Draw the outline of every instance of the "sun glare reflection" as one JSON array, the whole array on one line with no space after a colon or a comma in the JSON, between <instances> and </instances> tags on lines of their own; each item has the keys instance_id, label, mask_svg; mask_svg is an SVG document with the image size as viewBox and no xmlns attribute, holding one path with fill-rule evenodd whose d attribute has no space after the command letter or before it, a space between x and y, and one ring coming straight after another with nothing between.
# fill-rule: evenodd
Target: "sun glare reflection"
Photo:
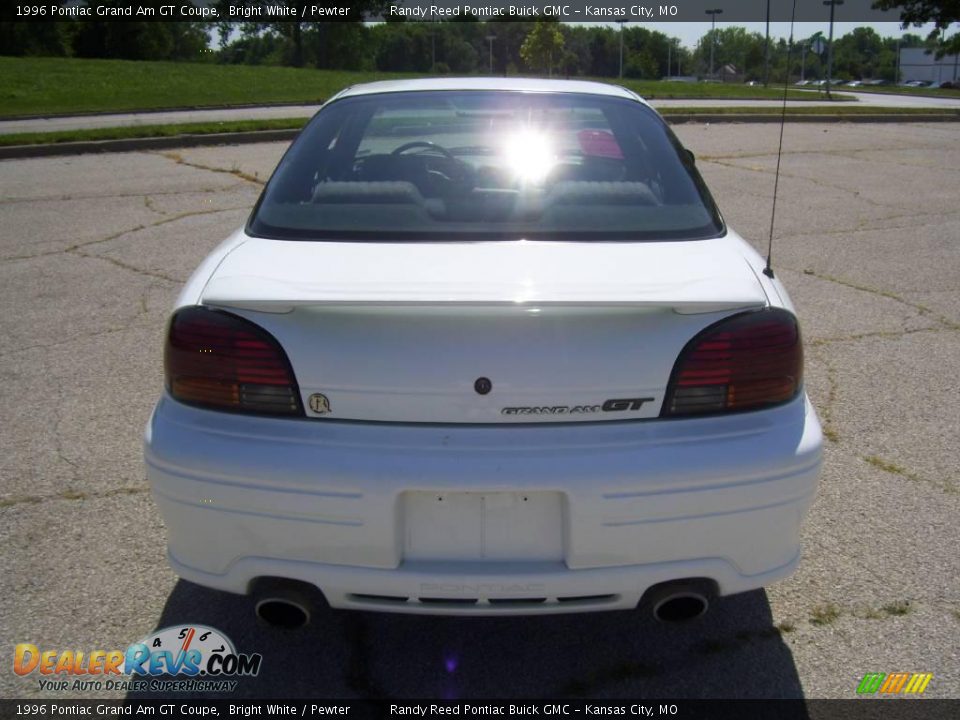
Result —
<instances>
[{"instance_id":1,"label":"sun glare reflection","mask_svg":"<svg viewBox=\"0 0 960 720\"><path fill-rule=\"evenodd\" d=\"M556 151L552 137L546 132L528 128L524 128L507 136L504 148L506 161L508 166L521 181L528 183L538 183L544 180L557 161Z\"/></svg>"}]
</instances>

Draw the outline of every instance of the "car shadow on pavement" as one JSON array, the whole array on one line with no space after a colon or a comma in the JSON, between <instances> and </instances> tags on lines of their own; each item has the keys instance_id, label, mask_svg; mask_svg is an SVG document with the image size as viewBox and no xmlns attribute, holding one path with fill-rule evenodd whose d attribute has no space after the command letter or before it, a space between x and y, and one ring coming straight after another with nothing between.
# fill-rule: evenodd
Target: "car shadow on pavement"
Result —
<instances>
[{"instance_id":1,"label":"car shadow on pavement","mask_svg":"<svg viewBox=\"0 0 960 720\"><path fill-rule=\"evenodd\" d=\"M262 653L263 659L259 675L240 679L234 693L164 694L164 698L437 698L441 699L582 697L587 698L802 698L803 692L784 629L774 628L766 593L761 590L718 599L705 617L681 624L662 624L647 614L621 611L551 616L485 617L445 617L387 614L317 609L310 624L296 631L268 627L255 618L253 599L215 591L181 580L175 585L155 628L199 624L215 627L232 640L238 653ZM136 699L161 696L150 692L132 692L128 697Z\"/></svg>"}]
</instances>

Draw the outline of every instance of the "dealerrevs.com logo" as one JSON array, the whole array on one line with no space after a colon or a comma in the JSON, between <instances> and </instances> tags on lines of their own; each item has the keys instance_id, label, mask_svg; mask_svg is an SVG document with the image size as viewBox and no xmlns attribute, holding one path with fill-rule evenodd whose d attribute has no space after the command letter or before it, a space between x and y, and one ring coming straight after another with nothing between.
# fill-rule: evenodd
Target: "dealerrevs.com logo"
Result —
<instances>
[{"instance_id":1,"label":"dealerrevs.com logo","mask_svg":"<svg viewBox=\"0 0 960 720\"><path fill-rule=\"evenodd\" d=\"M254 677L260 672L262 654L238 653L229 637L214 628L198 625L167 627L132 644L124 651L42 650L32 643L17 644L14 651L14 672L23 677L36 677L41 691L96 691L111 690L134 691L199 691L232 692L236 687L238 677Z\"/></svg>"}]
</instances>

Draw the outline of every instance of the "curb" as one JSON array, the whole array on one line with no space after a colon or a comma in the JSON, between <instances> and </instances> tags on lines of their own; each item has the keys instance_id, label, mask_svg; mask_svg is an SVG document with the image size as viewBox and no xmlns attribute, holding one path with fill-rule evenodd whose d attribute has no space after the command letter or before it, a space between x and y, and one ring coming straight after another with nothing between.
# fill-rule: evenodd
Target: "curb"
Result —
<instances>
[{"instance_id":1,"label":"curb","mask_svg":"<svg viewBox=\"0 0 960 720\"><path fill-rule=\"evenodd\" d=\"M46 113L22 115L0 115L0 122L11 121L52 119L70 117L91 117L115 115L128 115L157 114L171 112L185 112L294 107L307 108L318 108L327 102L329 96L311 101L291 101L279 102L176 106L168 107L133 109L94 110ZM733 96L718 98L701 97L697 96L652 95L642 97L650 103L659 100L685 100L698 101L716 99L727 101L753 101L764 100L774 103L782 102L780 97L760 98L753 96ZM822 102L825 98L819 97L802 98L790 97L790 101L805 102ZM857 102L854 100L835 100L835 102L846 103ZM936 98L941 96L924 96Z\"/></svg>"},{"instance_id":2,"label":"curb","mask_svg":"<svg viewBox=\"0 0 960 720\"><path fill-rule=\"evenodd\" d=\"M837 123L841 122L864 123L941 122L960 122L960 111L948 113L914 113L892 114L875 113L825 114L785 114L786 122L815 123ZM781 123L780 113L750 114L732 114L689 113L661 114L669 124L680 124L694 122L727 123Z\"/></svg>"},{"instance_id":3,"label":"curb","mask_svg":"<svg viewBox=\"0 0 960 720\"><path fill-rule=\"evenodd\" d=\"M160 137L135 138L95 141L85 141L43 144L4 146L0 148L0 160L77 155L99 153L113 153L147 151L163 149L268 142L292 141L299 133L299 129L274 130L205 134L188 134Z\"/></svg>"},{"instance_id":4,"label":"curb","mask_svg":"<svg viewBox=\"0 0 960 720\"><path fill-rule=\"evenodd\" d=\"M0 147L0 160L79 155L83 154L133 152L175 148L292 141L299 133L299 129L274 130L203 134L186 134L173 136L6 146ZM786 122L817 123L837 123L842 122L867 123L960 122L960 113L951 113L918 114L854 114L848 115L786 114ZM670 124L705 123L779 123L782 117L777 114L699 114L665 114L664 119Z\"/></svg>"}]
</instances>

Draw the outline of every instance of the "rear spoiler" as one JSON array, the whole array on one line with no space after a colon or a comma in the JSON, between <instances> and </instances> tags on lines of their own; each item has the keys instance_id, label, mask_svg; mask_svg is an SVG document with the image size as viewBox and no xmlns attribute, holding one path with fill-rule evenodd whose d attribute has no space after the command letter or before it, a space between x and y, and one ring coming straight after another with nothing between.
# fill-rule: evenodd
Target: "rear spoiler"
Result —
<instances>
[{"instance_id":1,"label":"rear spoiler","mask_svg":"<svg viewBox=\"0 0 960 720\"><path fill-rule=\"evenodd\" d=\"M281 281L260 276L229 276L213 278L202 293L202 305L270 313L287 313L299 307L362 306L400 306L553 307L596 307L669 308L680 314L694 314L763 308L767 305L767 298L759 284L738 285L735 291L726 284L714 284L709 280L642 287L618 286L599 288L593 285L557 288L532 288L514 284L480 284L474 289L440 283L416 284L407 282L379 283L375 286L362 283L339 283L330 280L308 284Z\"/></svg>"}]
</instances>

